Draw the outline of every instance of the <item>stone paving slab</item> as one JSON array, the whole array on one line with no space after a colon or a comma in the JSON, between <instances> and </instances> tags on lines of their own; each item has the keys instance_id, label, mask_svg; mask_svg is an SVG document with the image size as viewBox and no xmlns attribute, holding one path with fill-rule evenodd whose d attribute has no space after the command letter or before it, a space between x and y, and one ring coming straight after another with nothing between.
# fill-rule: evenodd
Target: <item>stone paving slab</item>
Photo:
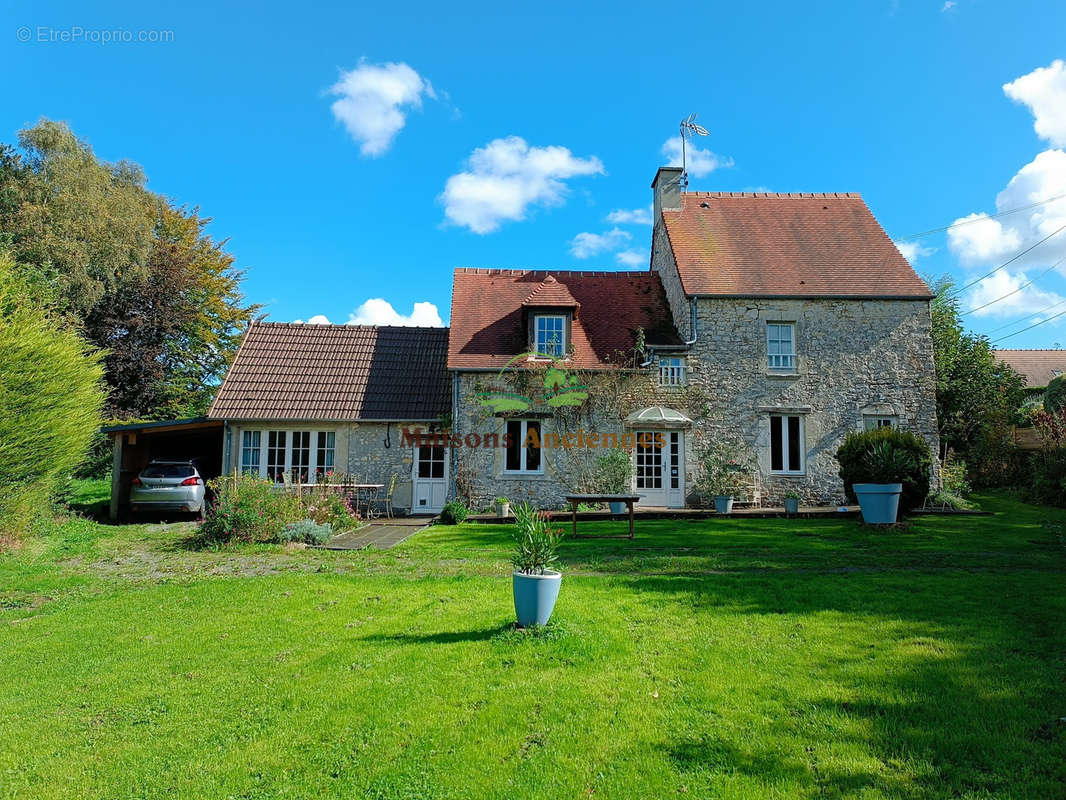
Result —
<instances>
[{"instance_id":1,"label":"stone paving slab","mask_svg":"<svg viewBox=\"0 0 1066 800\"><path fill-rule=\"evenodd\" d=\"M322 546L324 549L343 550L358 550L370 548L387 549L396 545L428 526L431 517L407 517L373 521L360 529L335 536Z\"/></svg>"}]
</instances>

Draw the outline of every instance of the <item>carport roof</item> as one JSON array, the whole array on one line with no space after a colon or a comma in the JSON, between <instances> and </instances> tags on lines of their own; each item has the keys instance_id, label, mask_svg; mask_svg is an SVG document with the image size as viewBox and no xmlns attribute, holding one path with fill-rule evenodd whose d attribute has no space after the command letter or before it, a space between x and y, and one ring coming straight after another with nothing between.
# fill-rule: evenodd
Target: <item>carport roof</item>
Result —
<instances>
[{"instance_id":1,"label":"carport roof","mask_svg":"<svg viewBox=\"0 0 1066 800\"><path fill-rule=\"evenodd\" d=\"M117 433L148 431L164 432L170 430L193 429L221 427L222 420L215 420L202 416L198 417L162 421L140 422L133 422L107 426L101 428L101 432L106 434Z\"/></svg>"}]
</instances>

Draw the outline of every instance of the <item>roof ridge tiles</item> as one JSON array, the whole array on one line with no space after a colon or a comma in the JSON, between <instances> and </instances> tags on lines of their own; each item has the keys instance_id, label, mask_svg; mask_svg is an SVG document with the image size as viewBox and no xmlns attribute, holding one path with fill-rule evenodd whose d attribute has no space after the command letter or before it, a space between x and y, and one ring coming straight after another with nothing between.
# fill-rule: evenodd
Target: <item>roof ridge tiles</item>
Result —
<instances>
[{"instance_id":1,"label":"roof ridge tiles","mask_svg":"<svg viewBox=\"0 0 1066 800\"><path fill-rule=\"evenodd\" d=\"M721 191L687 191L682 196L703 197L721 199L737 199L748 198L771 199L861 199L861 194L857 192L743 192Z\"/></svg>"}]
</instances>

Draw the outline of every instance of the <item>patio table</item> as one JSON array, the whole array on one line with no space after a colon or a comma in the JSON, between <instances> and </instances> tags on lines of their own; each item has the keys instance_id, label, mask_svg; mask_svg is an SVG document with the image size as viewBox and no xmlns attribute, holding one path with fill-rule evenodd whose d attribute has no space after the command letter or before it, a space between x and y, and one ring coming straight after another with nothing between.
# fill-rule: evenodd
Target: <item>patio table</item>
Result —
<instances>
[{"instance_id":1,"label":"patio table","mask_svg":"<svg viewBox=\"0 0 1066 800\"><path fill-rule=\"evenodd\" d=\"M628 538L632 540L634 536L634 505L639 499L639 495L631 494L572 494L566 496L566 501L572 506L572 533L576 538L577 532L577 511L579 503L600 503L621 502L626 504L628 513L629 534Z\"/></svg>"}]
</instances>

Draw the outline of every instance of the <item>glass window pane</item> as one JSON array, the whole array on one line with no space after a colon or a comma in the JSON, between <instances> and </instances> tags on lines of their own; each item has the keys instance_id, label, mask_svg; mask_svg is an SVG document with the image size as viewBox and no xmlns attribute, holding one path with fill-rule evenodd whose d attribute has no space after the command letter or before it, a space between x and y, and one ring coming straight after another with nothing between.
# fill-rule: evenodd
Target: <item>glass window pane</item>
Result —
<instances>
[{"instance_id":1,"label":"glass window pane","mask_svg":"<svg viewBox=\"0 0 1066 800\"><path fill-rule=\"evenodd\" d=\"M283 483L283 476L286 469L285 461L286 453L287 431L270 431L268 435L267 462L267 476L275 483Z\"/></svg>"},{"instance_id":2,"label":"glass window pane","mask_svg":"<svg viewBox=\"0 0 1066 800\"><path fill-rule=\"evenodd\" d=\"M788 467L789 471L799 472L801 468L801 462L802 446L800 432L800 418L797 416L791 416L787 418L788 424Z\"/></svg>"},{"instance_id":3,"label":"glass window pane","mask_svg":"<svg viewBox=\"0 0 1066 800\"><path fill-rule=\"evenodd\" d=\"M507 439L507 444L505 460L505 469L509 471L517 471L521 469L522 429L522 422L515 420L511 420L506 423Z\"/></svg>"},{"instance_id":4,"label":"glass window pane","mask_svg":"<svg viewBox=\"0 0 1066 800\"><path fill-rule=\"evenodd\" d=\"M782 471L784 462L783 455L782 418L779 416L771 416L770 420L771 436L771 470L776 471Z\"/></svg>"},{"instance_id":5,"label":"glass window pane","mask_svg":"<svg viewBox=\"0 0 1066 800\"><path fill-rule=\"evenodd\" d=\"M540 467L541 455L541 451L539 446L535 447L531 445L525 449L526 462L525 467L526 471L538 471ZM535 431L538 446L540 442L540 422L535 421L531 421L526 424L527 436L529 431Z\"/></svg>"}]
</instances>

